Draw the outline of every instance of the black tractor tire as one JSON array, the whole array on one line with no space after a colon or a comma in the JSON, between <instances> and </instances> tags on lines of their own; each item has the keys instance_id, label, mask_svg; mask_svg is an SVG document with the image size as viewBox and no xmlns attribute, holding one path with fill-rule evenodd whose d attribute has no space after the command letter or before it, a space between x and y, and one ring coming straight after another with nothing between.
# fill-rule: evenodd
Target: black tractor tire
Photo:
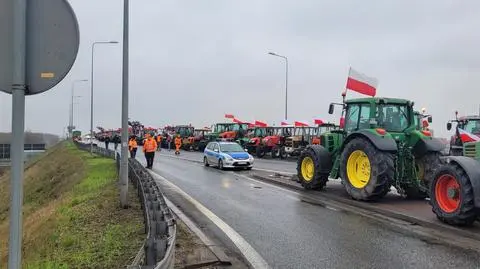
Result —
<instances>
[{"instance_id":1,"label":"black tractor tire","mask_svg":"<svg viewBox=\"0 0 480 269\"><path fill-rule=\"evenodd\" d=\"M325 187L328 180L329 173L321 172L321 162L320 157L321 155L319 146L313 145L315 146L308 147L301 153L297 161L297 176L301 185L308 190L320 190ZM311 179L305 178L302 172L302 165L305 159L310 158L313 162L313 176Z\"/></svg>"},{"instance_id":2,"label":"black tractor tire","mask_svg":"<svg viewBox=\"0 0 480 269\"><path fill-rule=\"evenodd\" d=\"M205 156L203 162L206 167L209 167L210 165L208 162L207 156L206 158Z\"/></svg>"},{"instance_id":3,"label":"black tractor tire","mask_svg":"<svg viewBox=\"0 0 480 269\"><path fill-rule=\"evenodd\" d=\"M265 155L265 150L262 146L258 145L256 148L256 156L259 158L263 158Z\"/></svg>"},{"instance_id":4,"label":"black tractor tire","mask_svg":"<svg viewBox=\"0 0 480 269\"><path fill-rule=\"evenodd\" d=\"M433 213L435 213L438 219L448 224L458 226L469 226L473 224L476 219L480 216L477 208L475 208L474 201L474 194L472 185L468 176L461 166L453 163L444 164L437 170L431 183L430 189L431 193L430 202ZM454 211L448 212L443 209L440 201L442 194L439 190L441 178L448 175L454 178L459 186L459 205Z\"/></svg>"},{"instance_id":5,"label":"black tractor tire","mask_svg":"<svg viewBox=\"0 0 480 269\"><path fill-rule=\"evenodd\" d=\"M280 159L285 159L287 158L287 154L285 150L285 147L283 146L281 147L280 148Z\"/></svg>"},{"instance_id":6,"label":"black tractor tire","mask_svg":"<svg viewBox=\"0 0 480 269\"><path fill-rule=\"evenodd\" d=\"M422 172L418 171L421 182L426 189L428 190L430 186L430 182L431 182L436 171L442 164L440 157L440 152L429 152L422 157L415 161L417 162L415 169L419 169L423 170ZM415 200L419 199L421 200L429 197L428 191L422 190L415 187L410 186L406 186L404 189L407 199Z\"/></svg>"},{"instance_id":7,"label":"black tractor tire","mask_svg":"<svg viewBox=\"0 0 480 269\"><path fill-rule=\"evenodd\" d=\"M378 150L371 142L363 138L354 138L345 146L340 158L340 176L346 191L354 200L373 201L381 199L390 191L391 185L394 179L395 168L394 163L394 154ZM351 154L358 150L362 151L368 159L370 164L370 177L366 185L362 188L358 188L353 185L348 177L347 170L348 161Z\"/></svg>"},{"instance_id":8,"label":"black tractor tire","mask_svg":"<svg viewBox=\"0 0 480 269\"><path fill-rule=\"evenodd\" d=\"M275 159L278 158L280 158L280 147L277 146L273 146L271 152L271 157Z\"/></svg>"}]
</instances>

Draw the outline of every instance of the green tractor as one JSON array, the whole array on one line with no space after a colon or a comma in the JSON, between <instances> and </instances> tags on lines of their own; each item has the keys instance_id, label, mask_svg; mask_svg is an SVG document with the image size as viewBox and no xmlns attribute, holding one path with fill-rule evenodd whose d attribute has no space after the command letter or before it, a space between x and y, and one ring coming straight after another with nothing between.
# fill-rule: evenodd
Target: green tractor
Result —
<instances>
[{"instance_id":1,"label":"green tractor","mask_svg":"<svg viewBox=\"0 0 480 269\"><path fill-rule=\"evenodd\" d=\"M297 172L300 183L307 189L322 189L330 178L336 179L341 178L342 183L347 192L353 199L368 201L378 200L386 195L393 185L400 194L412 199L422 199L428 196L429 183L435 170L440 164L440 152L445 146L437 139L432 137L428 131L418 130L412 101L392 98L359 98L330 104L329 113L333 114L335 105L342 105L342 119L340 128L326 132L320 135L320 145L309 145L301 154L297 163Z\"/></svg>"}]
</instances>

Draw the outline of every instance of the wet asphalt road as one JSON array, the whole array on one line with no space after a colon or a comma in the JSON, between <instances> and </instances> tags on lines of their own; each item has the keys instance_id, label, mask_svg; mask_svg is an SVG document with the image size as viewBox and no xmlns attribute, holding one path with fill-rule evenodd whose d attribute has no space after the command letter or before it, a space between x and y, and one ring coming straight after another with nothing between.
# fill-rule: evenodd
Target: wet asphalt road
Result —
<instances>
[{"instance_id":1,"label":"wet asphalt road","mask_svg":"<svg viewBox=\"0 0 480 269\"><path fill-rule=\"evenodd\" d=\"M261 159L254 156L255 160L254 167L260 169L270 170L274 171L290 173L292 174L296 173L296 162L293 160L285 160L271 159L270 157L266 157ZM202 161L203 159L203 152L195 152L181 151L180 157L189 159L193 160ZM173 155L173 151L169 152L163 148L160 154Z\"/></svg>"},{"instance_id":2,"label":"wet asphalt road","mask_svg":"<svg viewBox=\"0 0 480 269\"><path fill-rule=\"evenodd\" d=\"M432 245L415 238L395 232L361 217L302 202L300 194L259 182L249 180L231 171L223 172L213 168L207 168L197 163L165 157L157 154L153 171L163 176L208 208L245 238L272 268L480 268L480 257L473 254L439 245ZM145 164L144 155L140 153L137 158Z\"/></svg>"}]
</instances>

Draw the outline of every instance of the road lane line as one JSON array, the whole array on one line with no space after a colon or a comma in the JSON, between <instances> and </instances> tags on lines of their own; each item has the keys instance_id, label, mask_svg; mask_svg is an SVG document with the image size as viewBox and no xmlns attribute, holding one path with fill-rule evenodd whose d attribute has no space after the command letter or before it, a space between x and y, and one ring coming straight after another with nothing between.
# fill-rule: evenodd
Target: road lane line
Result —
<instances>
[{"instance_id":1,"label":"road lane line","mask_svg":"<svg viewBox=\"0 0 480 269\"><path fill-rule=\"evenodd\" d=\"M196 200L177 186L165 178L158 174L152 171L148 171L153 177L164 182L167 185L172 188L185 199L192 203L196 208L226 234L229 239L234 243L245 258L250 264L254 268L270 268L268 264L258 252L239 234L231 227L211 211Z\"/></svg>"}]
</instances>

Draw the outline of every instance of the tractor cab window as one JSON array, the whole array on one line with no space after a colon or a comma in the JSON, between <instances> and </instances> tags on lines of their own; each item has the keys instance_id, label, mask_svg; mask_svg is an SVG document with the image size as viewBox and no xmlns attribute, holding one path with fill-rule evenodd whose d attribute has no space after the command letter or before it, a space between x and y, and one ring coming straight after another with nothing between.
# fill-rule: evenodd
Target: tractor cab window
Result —
<instances>
[{"instance_id":1,"label":"tractor cab window","mask_svg":"<svg viewBox=\"0 0 480 269\"><path fill-rule=\"evenodd\" d=\"M264 137L266 134L266 129L264 128L256 128L254 132L254 136L257 137Z\"/></svg>"},{"instance_id":2,"label":"tractor cab window","mask_svg":"<svg viewBox=\"0 0 480 269\"><path fill-rule=\"evenodd\" d=\"M345 126L345 130L348 132L351 132L357 129L358 125L359 115L360 109L360 105L358 104L352 104L348 106L346 114Z\"/></svg>"},{"instance_id":3,"label":"tractor cab window","mask_svg":"<svg viewBox=\"0 0 480 269\"><path fill-rule=\"evenodd\" d=\"M460 123L459 124L459 128L463 129L468 132L476 135L480 134L480 120L465 120L464 122Z\"/></svg>"},{"instance_id":4,"label":"tractor cab window","mask_svg":"<svg viewBox=\"0 0 480 269\"><path fill-rule=\"evenodd\" d=\"M379 105L377 112L377 122L379 127L381 127L390 132L402 132L409 127L409 123L408 108L406 105L397 105L389 104L387 105Z\"/></svg>"},{"instance_id":5,"label":"tractor cab window","mask_svg":"<svg viewBox=\"0 0 480 269\"><path fill-rule=\"evenodd\" d=\"M283 128L282 133L283 131L283 136L287 137L292 136L292 131L291 129L293 128Z\"/></svg>"}]
</instances>

